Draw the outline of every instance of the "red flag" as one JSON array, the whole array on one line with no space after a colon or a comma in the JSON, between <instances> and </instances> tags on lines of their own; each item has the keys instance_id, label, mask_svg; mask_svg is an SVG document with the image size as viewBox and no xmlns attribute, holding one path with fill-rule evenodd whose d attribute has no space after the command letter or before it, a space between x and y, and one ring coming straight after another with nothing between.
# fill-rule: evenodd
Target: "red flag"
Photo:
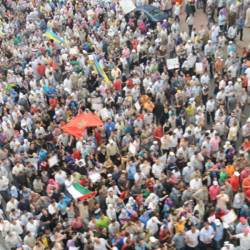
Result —
<instances>
[{"instance_id":1,"label":"red flag","mask_svg":"<svg viewBox=\"0 0 250 250\"><path fill-rule=\"evenodd\" d=\"M94 127L101 126L105 125L103 123L98 116L92 113L87 113L85 114L81 114L75 117L67 124L66 124L63 128L65 132L74 136L78 138L81 137L86 127Z\"/></svg>"}]
</instances>

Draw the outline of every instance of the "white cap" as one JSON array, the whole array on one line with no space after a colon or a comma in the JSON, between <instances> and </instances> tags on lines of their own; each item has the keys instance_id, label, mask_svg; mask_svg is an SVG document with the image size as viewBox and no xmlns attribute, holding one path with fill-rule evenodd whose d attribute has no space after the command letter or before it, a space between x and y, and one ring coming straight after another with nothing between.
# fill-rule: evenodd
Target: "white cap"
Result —
<instances>
[{"instance_id":1,"label":"white cap","mask_svg":"<svg viewBox=\"0 0 250 250\"><path fill-rule=\"evenodd\" d=\"M169 155L172 156L176 155L172 152L171 151Z\"/></svg>"},{"instance_id":2,"label":"white cap","mask_svg":"<svg viewBox=\"0 0 250 250\"><path fill-rule=\"evenodd\" d=\"M235 171L234 174L234 176L238 176L236 177L240 176L240 173L237 171Z\"/></svg>"},{"instance_id":3,"label":"white cap","mask_svg":"<svg viewBox=\"0 0 250 250\"><path fill-rule=\"evenodd\" d=\"M111 139L110 138L109 143L113 143L115 142Z\"/></svg>"},{"instance_id":4,"label":"white cap","mask_svg":"<svg viewBox=\"0 0 250 250\"><path fill-rule=\"evenodd\" d=\"M241 82L242 81L241 78L238 78L237 81Z\"/></svg>"},{"instance_id":5,"label":"white cap","mask_svg":"<svg viewBox=\"0 0 250 250\"><path fill-rule=\"evenodd\" d=\"M112 177L112 174L108 174L107 177Z\"/></svg>"},{"instance_id":6,"label":"white cap","mask_svg":"<svg viewBox=\"0 0 250 250\"><path fill-rule=\"evenodd\" d=\"M230 84L232 84L232 81L227 82Z\"/></svg>"},{"instance_id":7,"label":"white cap","mask_svg":"<svg viewBox=\"0 0 250 250\"><path fill-rule=\"evenodd\" d=\"M189 43L192 41L190 40L186 41ZM192 54L191 53L191 55L192 55Z\"/></svg>"},{"instance_id":8,"label":"white cap","mask_svg":"<svg viewBox=\"0 0 250 250\"><path fill-rule=\"evenodd\" d=\"M187 166L191 166L191 162L189 162L188 161Z\"/></svg>"},{"instance_id":9,"label":"white cap","mask_svg":"<svg viewBox=\"0 0 250 250\"><path fill-rule=\"evenodd\" d=\"M133 48L132 52L136 52L135 48L134 50Z\"/></svg>"},{"instance_id":10,"label":"white cap","mask_svg":"<svg viewBox=\"0 0 250 250\"><path fill-rule=\"evenodd\" d=\"M155 241L156 243L156 238L153 236L150 237L150 242L154 243Z\"/></svg>"},{"instance_id":11,"label":"white cap","mask_svg":"<svg viewBox=\"0 0 250 250\"><path fill-rule=\"evenodd\" d=\"M224 244L225 245L230 245L230 242L229 241L225 241Z\"/></svg>"},{"instance_id":12,"label":"white cap","mask_svg":"<svg viewBox=\"0 0 250 250\"><path fill-rule=\"evenodd\" d=\"M96 72L94 71L92 71L92 74L96 74Z\"/></svg>"},{"instance_id":13,"label":"white cap","mask_svg":"<svg viewBox=\"0 0 250 250\"><path fill-rule=\"evenodd\" d=\"M213 185L218 185L218 181L213 181Z\"/></svg>"},{"instance_id":14,"label":"white cap","mask_svg":"<svg viewBox=\"0 0 250 250\"><path fill-rule=\"evenodd\" d=\"M214 221L216 226L220 226L221 224L221 223L219 219L217 219Z\"/></svg>"},{"instance_id":15,"label":"white cap","mask_svg":"<svg viewBox=\"0 0 250 250\"><path fill-rule=\"evenodd\" d=\"M213 41L209 40L208 39L208 43L211 43Z\"/></svg>"},{"instance_id":16,"label":"white cap","mask_svg":"<svg viewBox=\"0 0 250 250\"><path fill-rule=\"evenodd\" d=\"M164 19L163 22L166 22L168 20Z\"/></svg>"},{"instance_id":17,"label":"white cap","mask_svg":"<svg viewBox=\"0 0 250 250\"><path fill-rule=\"evenodd\" d=\"M153 144L158 144L158 142L156 141L154 141Z\"/></svg>"},{"instance_id":18,"label":"white cap","mask_svg":"<svg viewBox=\"0 0 250 250\"><path fill-rule=\"evenodd\" d=\"M230 41L229 40L229 44L232 44L234 42Z\"/></svg>"}]
</instances>

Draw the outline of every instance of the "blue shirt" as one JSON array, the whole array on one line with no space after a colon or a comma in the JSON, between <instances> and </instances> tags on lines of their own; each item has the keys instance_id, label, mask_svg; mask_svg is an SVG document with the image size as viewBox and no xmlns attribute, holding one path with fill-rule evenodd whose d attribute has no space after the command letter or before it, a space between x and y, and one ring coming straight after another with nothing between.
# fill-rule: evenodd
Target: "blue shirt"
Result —
<instances>
[{"instance_id":1,"label":"blue shirt","mask_svg":"<svg viewBox=\"0 0 250 250\"><path fill-rule=\"evenodd\" d=\"M150 216L150 211L146 211L146 216L142 215L139 217L139 220L146 226L147 223L150 218L149 214Z\"/></svg>"},{"instance_id":2,"label":"blue shirt","mask_svg":"<svg viewBox=\"0 0 250 250\"><path fill-rule=\"evenodd\" d=\"M127 165L126 169L128 169L128 179L134 180L134 176L136 173L136 163L133 163L132 166L128 165Z\"/></svg>"},{"instance_id":3,"label":"blue shirt","mask_svg":"<svg viewBox=\"0 0 250 250\"><path fill-rule=\"evenodd\" d=\"M240 18L238 20L237 29L239 30L243 29L245 20Z\"/></svg>"},{"instance_id":4,"label":"blue shirt","mask_svg":"<svg viewBox=\"0 0 250 250\"><path fill-rule=\"evenodd\" d=\"M118 243L117 242L116 247L120 250L121 250L124 243L123 241L123 237L120 237L120 239ZM112 244L114 244L116 242L116 238L113 238L112 240Z\"/></svg>"},{"instance_id":5,"label":"blue shirt","mask_svg":"<svg viewBox=\"0 0 250 250\"><path fill-rule=\"evenodd\" d=\"M203 230L200 231L200 241L201 241L205 244L209 244L213 242L210 242L204 243L204 240L213 239L215 235L213 234L214 230L212 226L211 227L210 225L208 230L205 229L205 227L201 229Z\"/></svg>"},{"instance_id":6,"label":"blue shirt","mask_svg":"<svg viewBox=\"0 0 250 250\"><path fill-rule=\"evenodd\" d=\"M214 237L215 242L216 241L219 241L223 239L224 231L223 225L222 224L218 227L217 225L215 229L216 233Z\"/></svg>"},{"instance_id":7,"label":"blue shirt","mask_svg":"<svg viewBox=\"0 0 250 250\"><path fill-rule=\"evenodd\" d=\"M106 122L105 127L107 136L111 136L110 135L112 131L113 133L115 126L114 122L109 123L111 124L107 123Z\"/></svg>"}]
</instances>

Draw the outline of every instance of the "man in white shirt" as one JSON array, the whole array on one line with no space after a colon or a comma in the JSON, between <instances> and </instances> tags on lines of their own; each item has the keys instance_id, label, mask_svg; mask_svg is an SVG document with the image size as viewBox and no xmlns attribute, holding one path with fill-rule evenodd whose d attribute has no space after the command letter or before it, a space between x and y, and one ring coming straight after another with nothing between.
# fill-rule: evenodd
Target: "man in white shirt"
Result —
<instances>
[{"instance_id":1,"label":"man in white shirt","mask_svg":"<svg viewBox=\"0 0 250 250\"><path fill-rule=\"evenodd\" d=\"M208 102L206 103L207 117L207 123L210 124L210 119L211 117L213 122L214 122L215 112L215 102L213 98L214 97L210 97Z\"/></svg>"},{"instance_id":2,"label":"man in white shirt","mask_svg":"<svg viewBox=\"0 0 250 250\"><path fill-rule=\"evenodd\" d=\"M66 172L64 171L61 170L63 169L59 169L57 173L55 175L55 181L61 186L63 186L67 177Z\"/></svg>"},{"instance_id":3,"label":"man in white shirt","mask_svg":"<svg viewBox=\"0 0 250 250\"><path fill-rule=\"evenodd\" d=\"M245 250L249 250L250 244L250 238L249 229L247 228L245 228L243 233L235 235L230 235L230 238L238 238L240 241L240 245L241 249Z\"/></svg>"},{"instance_id":4,"label":"man in white shirt","mask_svg":"<svg viewBox=\"0 0 250 250\"><path fill-rule=\"evenodd\" d=\"M195 178L190 181L190 186L192 191L194 192L200 189L201 187L202 189L203 184L202 186L202 181L200 177L197 175L196 174Z\"/></svg>"},{"instance_id":5,"label":"man in white shirt","mask_svg":"<svg viewBox=\"0 0 250 250\"><path fill-rule=\"evenodd\" d=\"M186 245L190 248L195 249L198 245L199 243L198 238L200 234L200 232L194 225L193 227L192 225L191 230L187 231L185 235L185 239Z\"/></svg>"},{"instance_id":6,"label":"man in white shirt","mask_svg":"<svg viewBox=\"0 0 250 250\"><path fill-rule=\"evenodd\" d=\"M7 202L9 199L8 189L9 179L5 176L0 175L0 193L5 201Z\"/></svg>"}]
</instances>

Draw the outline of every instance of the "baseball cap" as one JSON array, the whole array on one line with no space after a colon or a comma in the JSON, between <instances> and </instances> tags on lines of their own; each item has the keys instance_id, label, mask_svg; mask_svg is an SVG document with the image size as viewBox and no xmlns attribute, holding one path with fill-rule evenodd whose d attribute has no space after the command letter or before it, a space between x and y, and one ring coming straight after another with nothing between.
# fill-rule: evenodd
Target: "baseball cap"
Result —
<instances>
[{"instance_id":1,"label":"baseball cap","mask_svg":"<svg viewBox=\"0 0 250 250\"><path fill-rule=\"evenodd\" d=\"M240 217L239 220L241 222L246 222L248 220L244 217Z\"/></svg>"}]
</instances>

